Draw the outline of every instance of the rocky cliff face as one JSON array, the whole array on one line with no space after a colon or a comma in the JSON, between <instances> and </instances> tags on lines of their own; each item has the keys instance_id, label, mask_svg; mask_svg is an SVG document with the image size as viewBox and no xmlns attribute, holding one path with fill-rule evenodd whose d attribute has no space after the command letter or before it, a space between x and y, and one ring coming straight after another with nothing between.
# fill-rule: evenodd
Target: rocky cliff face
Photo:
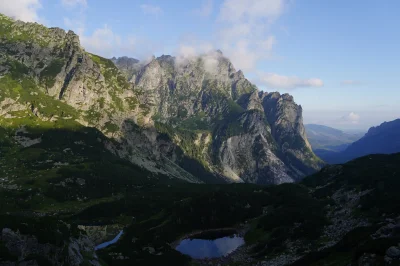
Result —
<instances>
[{"instance_id":1,"label":"rocky cliff face","mask_svg":"<svg viewBox=\"0 0 400 266\"><path fill-rule=\"evenodd\" d=\"M20 21L13 21L6 17L0 16L0 27L2 34L0 41L1 67L0 72L3 80L10 79L21 82L22 90L31 90L30 97L42 93L67 104L81 114L75 117L84 123L104 128L106 123L116 123L136 111L133 105L137 100L133 92L126 81L111 62L86 52L80 45L78 36L71 31L67 32L58 28L46 28L40 25L32 23L24 23ZM25 92L19 92L15 93L4 91L2 97L12 96L19 97L31 104L36 113L42 113L44 108L34 103L34 99L29 99ZM38 101L42 97L36 97Z\"/></svg>"},{"instance_id":2,"label":"rocky cliff face","mask_svg":"<svg viewBox=\"0 0 400 266\"><path fill-rule=\"evenodd\" d=\"M176 58L169 56L162 56L154 59L138 71L135 80L131 80L135 90L140 91L139 101L145 104L151 117L148 123L154 123L159 132L167 133L170 139L187 154L196 159L209 171L230 181L269 184L292 182L318 169L320 162L313 154L306 137L302 119L302 108L293 102L293 97L287 94L261 92L245 78L241 71L236 71L231 62L219 51L192 58ZM138 62L132 61L132 65L138 66Z\"/></svg>"},{"instance_id":3,"label":"rocky cliff face","mask_svg":"<svg viewBox=\"0 0 400 266\"><path fill-rule=\"evenodd\" d=\"M9 266L18 265L67 265L76 266L86 264L84 265L100 266L101 264L95 252L95 247L92 241L87 236L82 234L77 238L71 237L64 241L59 241L56 236L51 240L46 242L32 235L26 235L22 234L18 231L16 232L9 228L3 228L0 235L0 240L5 249L2 251L0 265L5 265Z\"/></svg>"},{"instance_id":4,"label":"rocky cliff face","mask_svg":"<svg viewBox=\"0 0 400 266\"><path fill-rule=\"evenodd\" d=\"M241 71L236 71L231 62L219 51L192 58L177 58L169 56L162 56L145 63L125 57L109 60L88 53L80 46L78 35L55 28L49 29L37 24L19 22L0 16L0 62L0 81L5 88L1 93L0 101L3 126L11 127L27 125L26 116L31 117L30 124L37 126L44 122L51 122L51 126L61 127L75 123L98 128L108 137L116 139L122 146L108 142L105 146L119 156L151 171L192 182L246 182L272 184L295 181L319 168L321 163L311 151L302 122L302 108L295 103L290 95L275 93L262 93L246 79Z\"/></svg>"}]
</instances>

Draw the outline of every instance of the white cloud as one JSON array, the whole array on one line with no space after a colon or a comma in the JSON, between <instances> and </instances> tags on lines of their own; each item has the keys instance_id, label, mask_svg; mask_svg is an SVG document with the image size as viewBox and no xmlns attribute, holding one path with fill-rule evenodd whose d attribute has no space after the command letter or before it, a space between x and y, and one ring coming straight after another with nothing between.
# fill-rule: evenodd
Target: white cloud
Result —
<instances>
[{"instance_id":1,"label":"white cloud","mask_svg":"<svg viewBox=\"0 0 400 266\"><path fill-rule=\"evenodd\" d=\"M219 63L221 59L222 55L221 51L215 50L214 46L209 42L203 42L196 39L191 36L186 36L185 42L179 46L179 47L175 52L176 56L175 65L178 71L182 70L181 66L182 67L186 65L191 61L197 60L200 56L203 62L204 70L210 74L217 75Z\"/></svg>"},{"instance_id":2,"label":"white cloud","mask_svg":"<svg viewBox=\"0 0 400 266\"><path fill-rule=\"evenodd\" d=\"M358 85L363 84L359 81L355 80L343 80L342 82L341 80L341 85L351 86L354 85Z\"/></svg>"},{"instance_id":3,"label":"white cloud","mask_svg":"<svg viewBox=\"0 0 400 266\"><path fill-rule=\"evenodd\" d=\"M278 18L283 12L285 8L286 0L249 0L245 1L241 0L225 0L222 6L220 13L220 20L225 21L233 22L242 21L249 21L254 22L260 19L270 22L272 22Z\"/></svg>"},{"instance_id":4,"label":"white cloud","mask_svg":"<svg viewBox=\"0 0 400 266\"><path fill-rule=\"evenodd\" d=\"M0 12L10 17L20 20L28 22L37 22L41 21L37 13L42 6L40 0L0 0Z\"/></svg>"},{"instance_id":5,"label":"white cloud","mask_svg":"<svg viewBox=\"0 0 400 266\"><path fill-rule=\"evenodd\" d=\"M192 34L187 34L182 36L181 37L181 38L178 45L174 51L172 53L178 57L185 57L189 58L198 56L205 53L209 52L214 49L213 43L199 39L194 35Z\"/></svg>"},{"instance_id":6,"label":"white cloud","mask_svg":"<svg viewBox=\"0 0 400 266\"><path fill-rule=\"evenodd\" d=\"M399 118L400 107L396 107L392 107L384 110L379 110L379 113L375 110L367 109L354 111L348 110L343 110L340 106L336 109L313 109L303 108L303 116L305 124L310 123L320 124L329 126L340 129L364 129L365 131L372 126L376 126L380 124L385 121L391 121Z\"/></svg>"},{"instance_id":7,"label":"white cloud","mask_svg":"<svg viewBox=\"0 0 400 266\"><path fill-rule=\"evenodd\" d=\"M151 15L161 15L163 12L164 11L160 8L162 7L152 5L144 4L143 3L140 7L142 10L144 14Z\"/></svg>"},{"instance_id":8,"label":"white cloud","mask_svg":"<svg viewBox=\"0 0 400 266\"><path fill-rule=\"evenodd\" d=\"M79 35L83 34L84 30L85 30L85 26L81 19L77 19L73 20L67 17L64 17L64 24L68 29L69 30L73 30L75 33Z\"/></svg>"},{"instance_id":9,"label":"white cloud","mask_svg":"<svg viewBox=\"0 0 400 266\"><path fill-rule=\"evenodd\" d=\"M213 47L210 43L197 41L194 39L190 40L188 40L183 44L181 44L178 48L176 52L176 67L180 68L182 66L188 63L188 61L192 60L197 57L203 55L209 55L210 57L207 63L205 64L209 67L211 65L215 65L216 59L213 60Z\"/></svg>"},{"instance_id":10,"label":"white cloud","mask_svg":"<svg viewBox=\"0 0 400 266\"><path fill-rule=\"evenodd\" d=\"M256 53L255 52L251 52L251 47L250 49L251 44L248 40L244 39L242 39L237 41L234 45L230 47L224 46L224 50L228 55L231 59L234 65L234 66L238 67L243 70L251 70L255 66L258 59L258 57Z\"/></svg>"},{"instance_id":11,"label":"white cloud","mask_svg":"<svg viewBox=\"0 0 400 266\"><path fill-rule=\"evenodd\" d=\"M100 28L95 29L91 34L86 31L85 24L80 20L72 20L69 18L64 18L64 23L67 28L75 31L75 33L79 35L81 44L88 52L99 55L106 58L110 58L116 56L128 56L137 58L143 60L147 60L153 54L154 50L159 49L156 44L146 39L129 35L127 36L121 36L113 31L113 30L110 26L106 25Z\"/></svg>"},{"instance_id":12,"label":"white cloud","mask_svg":"<svg viewBox=\"0 0 400 266\"><path fill-rule=\"evenodd\" d=\"M209 54L205 54L207 55L203 56L204 64L204 69L209 73L215 74L217 72L219 63L218 57L219 55L215 53L211 53Z\"/></svg>"},{"instance_id":13,"label":"white cloud","mask_svg":"<svg viewBox=\"0 0 400 266\"><path fill-rule=\"evenodd\" d=\"M82 45L88 50L94 53L101 54L105 56L110 56L112 55L111 51L117 46L121 45L121 37L116 34L106 24L102 27L95 30L92 35L88 36L83 35L81 38Z\"/></svg>"},{"instance_id":14,"label":"white cloud","mask_svg":"<svg viewBox=\"0 0 400 266\"><path fill-rule=\"evenodd\" d=\"M199 51L198 50L196 47L187 45L182 45L179 47L178 56L178 57L187 58L189 58L197 56Z\"/></svg>"},{"instance_id":15,"label":"white cloud","mask_svg":"<svg viewBox=\"0 0 400 266\"><path fill-rule=\"evenodd\" d=\"M74 12L74 17L64 17L64 24L67 29L71 29L80 37L81 45L89 52L107 58L122 56L127 56L134 57L141 60L148 60L153 54L155 50L159 50L161 44L152 42L144 37L140 37L132 35L126 35L122 36L114 31L108 24L102 26L104 27L97 28L93 31L89 32L86 26L86 14L87 0L68 0L72 6L78 5L81 7L80 12Z\"/></svg>"},{"instance_id":16,"label":"white cloud","mask_svg":"<svg viewBox=\"0 0 400 266\"><path fill-rule=\"evenodd\" d=\"M256 43L260 49L267 51L271 51L276 42L276 40L274 36L269 36L264 40L260 40Z\"/></svg>"},{"instance_id":17,"label":"white cloud","mask_svg":"<svg viewBox=\"0 0 400 266\"><path fill-rule=\"evenodd\" d=\"M87 7L87 0L62 0L62 4L64 7L73 8L78 6L83 7Z\"/></svg>"},{"instance_id":18,"label":"white cloud","mask_svg":"<svg viewBox=\"0 0 400 266\"><path fill-rule=\"evenodd\" d=\"M132 37L122 39L118 34L114 33L112 29L107 25L105 25L101 28L96 29L91 35L85 35L83 31L79 33L82 45L84 46L86 50L92 53L100 55L104 57L110 58L114 56L123 54L127 55L131 55L135 51L136 45L136 39Z\"/></svg>"},{"instance_id":19,"label":"white cloud","mask_svg":"<svg viewBox=\"0 0 400 266\"><path fill-rule=\"evenodd\" d=\"M360 115L354 112L350 112L350 113L342 117L341 118L340 120L341 124L358 124L360 119Z\"/></svg>"},{"instance_id":20,"label":"white cloud","mask_svg":"<svg viewBox=\"0 0 400 266\"><path fill-rule=\"evenodd\" d=\"M261 73L259 72L257 76L257 82L259 85L263 85L269 88L274 89L293 89L301 87L322 87L324 84L321 79L315 78L304 79L294 76L286 76L280 75L273 73Z\"/></svg>"},{"instance_id":21,"label":"white cloud","mask_svg":"<svg viewBox=\"0 0 400 266\"><path fill-rule=\"evenodd\" d=\"M67 29L71 29L80 37L81 45L89 52L107 58L122 56L128 56L137 58L143 60L150 58L155 50L159 49L158 45L145 38L139 38L136 36L128 35L122 36L113 31L112 27L106 24L99 28L97 28L92 32L88 32L86 25L86 14L87 0L63 0L64 2L68 2L66 7L81 7L80 12L74 12L74 17L64 17L64 24Z\"/></svg>"},{"instance_id":22,"label":"white cloud","mask_svg":"<svg viewBox=\"0 0 400 266\"><path fill-rule=\"evenodd\" d=\"M263 60L270 59L273 57L273 50L277 42L276 38L272 33L270 27L283 13L287 6L288 0L250 0L246 1L240 0L224 0L219 10L216 21L215 29L212 41L206 42L197 40L192 36L188 39L182 40L176 53L179 62L184 62L186 58L200 55L208 52L211 50L221 49L226 57L231 60L236 69L250 72L255 71L258 63ZM199 14L208 15L212 14L213 2L205 0L202 7L194 12ZM215 60L210 60L209 65L211 69L214 68Z\"/></svg>"},{"instance_id":23,"label":"white cloud","mask_svg":"<svg viewBox=\"0 0 400 266\"><path fill-rule=\"evenodd\" d=\"M219 24L218 38L217 42L224 52L232 61L235 66L240 69L251 71L255 70L258 62L272 57L273 46L277 43L275 36L271 34L271 27L276 20L283 14L288 4L288 0L250 0L246 1L240 0L225 0L222 5L217 20Z\"/></svg>"},{"instance_id":24,"label":"white cloud","mask_svg":"<svg viewBox=\"0 0 400 266\"><path fill-rule=\"evenodd\" d=\"M202 6L194 11L194 13L202 17L208 17L212 14L213 10L214 3L213 0L203 0Z\"/></svg>"}]
</instances>

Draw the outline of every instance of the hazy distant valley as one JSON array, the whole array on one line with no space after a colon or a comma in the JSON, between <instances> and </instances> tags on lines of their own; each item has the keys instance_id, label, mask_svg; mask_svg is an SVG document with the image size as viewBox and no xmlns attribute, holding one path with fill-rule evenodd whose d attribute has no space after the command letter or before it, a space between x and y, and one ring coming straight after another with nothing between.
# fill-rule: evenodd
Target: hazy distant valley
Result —
<instances>
[{"instance_id":1,"label":"hazy distant valley","mask_svg":"<svg viewBox=\"0 0 400 266\"><path fill-rule=\"evenodd\" d=\"M313 148L314 153L327 163L332 164L344 163L356 158L370 154L388 154L400 152L399 139L400 120L398 119L393 121L385 122L378 126L370 128L366 134L347 134L339 130L319 125L306 125L307 136Z\"/></svg>"}]
</instances>

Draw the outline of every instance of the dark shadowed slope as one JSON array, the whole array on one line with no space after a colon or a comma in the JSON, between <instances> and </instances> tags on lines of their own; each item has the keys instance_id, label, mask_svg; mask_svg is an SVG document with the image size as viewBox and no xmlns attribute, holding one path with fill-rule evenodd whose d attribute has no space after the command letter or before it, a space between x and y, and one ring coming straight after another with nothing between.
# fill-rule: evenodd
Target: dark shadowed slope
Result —
<instances>
[{"instance_id":1,"label":"dark shadowed slope","mask_svg":"<svg viewBox=\"0 0 400 266\"><path fill-rule=\"evenodd\" d=\"M320 157L328 163L341 163L346 162L355 158L370 154L389 154L393 153L400 152L400 119L383 123L379 126L370 128L365 136L352 144L342 152L334 153L334 152L323 154L325 155Z\"/></svg>"}]
</instances>

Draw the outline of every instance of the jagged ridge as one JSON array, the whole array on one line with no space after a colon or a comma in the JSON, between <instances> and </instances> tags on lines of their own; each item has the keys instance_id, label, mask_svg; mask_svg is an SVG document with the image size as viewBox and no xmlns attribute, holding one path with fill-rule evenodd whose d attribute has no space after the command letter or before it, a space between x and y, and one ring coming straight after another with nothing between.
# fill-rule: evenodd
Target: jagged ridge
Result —
<instances>
[{"instance_id":1,"label":"jagged ridge","mask_svg":"<svg viewBox=\"0 0 400 266\"><path fill-rule=\"evenodd\" d=\"M57 28L48 29L38 24L20 22L1 16L0 30L3 34L0 43L1 62L3 66L0 70L1 82L8 84L9 91L2 94L3 125L26 125L21 113L37 116L40 121L47 120L55 124L76 123L95 127L124 145L117 147L109 143L106 147L119 156L154 172L199 183L199 178L207 182L247 182L275 184L294 181L319 168L321 163L312 152L305 136L300 106L296 105L290 95L275 93L261 93L246 79L241 71L236 71L231 62L218 51L191 58L175 58L167 55L155 58L146 64L127 58L109 60L88 53L80 46L78 36L71 31L67 32ZM48 111L44 99L55 107ZM21 88L15 93L16 86ZM116 69L114 62L121 70Z\"/></svg>"}]
</instances>

